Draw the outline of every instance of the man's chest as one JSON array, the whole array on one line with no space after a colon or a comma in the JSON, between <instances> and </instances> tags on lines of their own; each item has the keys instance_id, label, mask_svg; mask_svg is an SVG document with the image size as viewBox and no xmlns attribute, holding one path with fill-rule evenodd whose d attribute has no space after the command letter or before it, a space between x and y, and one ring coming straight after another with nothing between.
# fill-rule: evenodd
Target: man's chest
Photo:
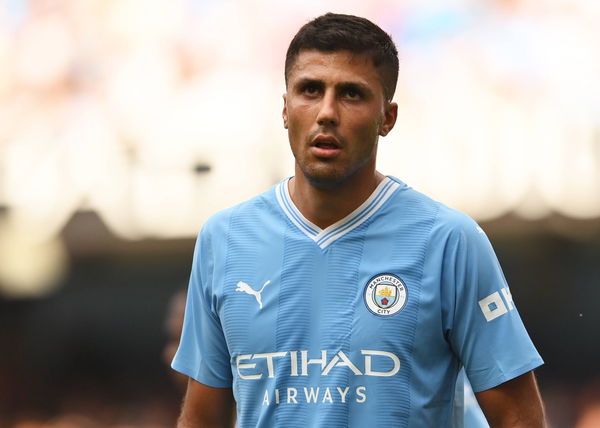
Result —
<instances>
[{"instance_id":1,"label":"man's chest","mask_svg":"<svg viewBox=\"0 0 600 428\"><path fill-rule=\"evenodd\" d=\"M382 373L392 371L396 363L394 359L410 353L419 316L423 283L419 258L395 258L389 254L353 250L346 247L332 254L305 253L303 257L289 256L285 264L264 266L259 263L236 276L229 274L220 297L219 314L232 359L242 356L260 354L265 370L273 369L277 360L285 361L293 373L296 369L300 375L317 366L326 373L334 367L344 365L353 373L374 371L375 360L384 365L377 370Z\"/></svg>"}]
</instances>

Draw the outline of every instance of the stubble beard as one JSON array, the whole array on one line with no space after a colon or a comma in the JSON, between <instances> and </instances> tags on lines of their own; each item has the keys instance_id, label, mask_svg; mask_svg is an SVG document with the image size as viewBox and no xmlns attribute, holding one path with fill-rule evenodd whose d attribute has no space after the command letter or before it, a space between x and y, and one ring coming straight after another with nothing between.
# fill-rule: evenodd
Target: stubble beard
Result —
<instances>
[{"instance_id":1,"label":"stubble beard","mask_svg":"<svg viewBox=\"0 0 600 428\"><path fill-rule=\"evenodd\" d=\"M332 190L344 184L349 179L358 172L376 157L377 147L377 141L371 153L363 158L358 160L356 164L348 163L348 159L324 159L320 158L312 159L306 152L302 153L302 148L298 153L294 149L294 144L291 143L292 139L290 137L290 144L295 160L297 167L301 172L308 183L316 188L327 190ZM333 134L341 143L343 148L348 145L344 139L330 130L320 128L309 136L305 144L310 148L310 142L317 134L322 133Z\"/></svg>"},{"instance_id":2,"label":"stubble beard","mask_svg":"<svg viewBox=\"0 0 600 428\"><path fill-rule=\"evenodd\" d=\"M339 165L332 165L337 160L324 160L320 159L316 161L317 165L305 164L297 161L300 170L308 182L313 186L320 189L329 190L339 187L371 161L372 157L366 157L357 164L349 166Z\"/></svg>"}]
</instances>

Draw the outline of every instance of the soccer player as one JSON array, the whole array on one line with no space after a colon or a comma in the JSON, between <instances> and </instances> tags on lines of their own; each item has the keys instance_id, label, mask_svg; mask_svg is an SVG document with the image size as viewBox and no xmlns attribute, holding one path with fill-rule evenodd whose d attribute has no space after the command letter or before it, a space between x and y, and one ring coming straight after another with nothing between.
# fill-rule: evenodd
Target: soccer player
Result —
<instances>
[{"instance_id":1,"label":"soccer player","mask_svg":"<svg viewBox=\"0 0 600 428\"><path fill-rule=\"evenodd\" d=\"M451 427L458 371L463 367L491 427L544 427L543 408L532 370L543 363L523 327L495 254L482 229L468 217L424 196L395 177L383 175L376 170L377 140L391 131L397 119L397 104L392 101L398 74L397 50L389 36L371 21L353 16L328 13L304 25L290 43L286 57L283 120L295 160L295 175L255 198L214 215L206 222L197 240L188 293L182 341L171 366L190 377L178 427L227 427L234 398L237 405L237 422L240 427Z\"/></svg>"}]
</instances>

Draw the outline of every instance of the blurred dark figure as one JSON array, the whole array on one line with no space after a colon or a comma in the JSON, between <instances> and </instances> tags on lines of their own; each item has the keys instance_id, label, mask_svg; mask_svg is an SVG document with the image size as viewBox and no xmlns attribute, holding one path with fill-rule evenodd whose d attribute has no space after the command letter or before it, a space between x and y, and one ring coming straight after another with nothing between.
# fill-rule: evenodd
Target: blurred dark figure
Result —
<instances>
[{"instance_id":1,"label":"blurred dark figure","mask_svg":"<svg viewBox=\"0 0 600 428\"><path fill-rule=\"evenodd\" d=\"M169 303L165 320L165 328L167 336L167 340L163 352L163 360L168 367L176 385L183 392L185 392L187 384L188 377L170 368L172 360L177 350L180 341L186 302L186 292L183 288L172 296Z\"/></svg>"},{"instance_id":2,"label":"blurred dark figure","mask_svg":"<svg viewBox=\"0 0 600 428\"><path fill-rule=\"evenodd\" d=\"M176 352L180 341L183 324L187 294L185 288L172 295L169 303L165 320L165 328L167 335L167 340L163 352L163 360L168 367L174 381L178 389L182 392L182 397L185 392L187 387L188 377L172 369L171 368L171 363ZM236 411L234 406L232 413L232 426L236 427Z\"/></svg>"}]
</instances>

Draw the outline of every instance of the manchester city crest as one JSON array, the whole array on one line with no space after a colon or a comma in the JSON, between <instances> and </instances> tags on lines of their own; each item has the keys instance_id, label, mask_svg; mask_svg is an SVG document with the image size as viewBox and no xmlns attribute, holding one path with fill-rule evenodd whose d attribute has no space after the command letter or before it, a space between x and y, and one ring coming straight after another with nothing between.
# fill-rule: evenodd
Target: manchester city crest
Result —
<instances>
[{"instance_id":1,"label":"manchester city crest","mask_svg":"<svg viewBox=\"0 0 600 428\"><path fill-rule=\"evenodd\" d=\"M407 290L403 281L397 275L387 274L379 274L370 279L365 288L364 295L364 300L367 307L372 313L381 316L390 316L399 312L405 305L407 298Z\"/></svg>"}]
</instances>

